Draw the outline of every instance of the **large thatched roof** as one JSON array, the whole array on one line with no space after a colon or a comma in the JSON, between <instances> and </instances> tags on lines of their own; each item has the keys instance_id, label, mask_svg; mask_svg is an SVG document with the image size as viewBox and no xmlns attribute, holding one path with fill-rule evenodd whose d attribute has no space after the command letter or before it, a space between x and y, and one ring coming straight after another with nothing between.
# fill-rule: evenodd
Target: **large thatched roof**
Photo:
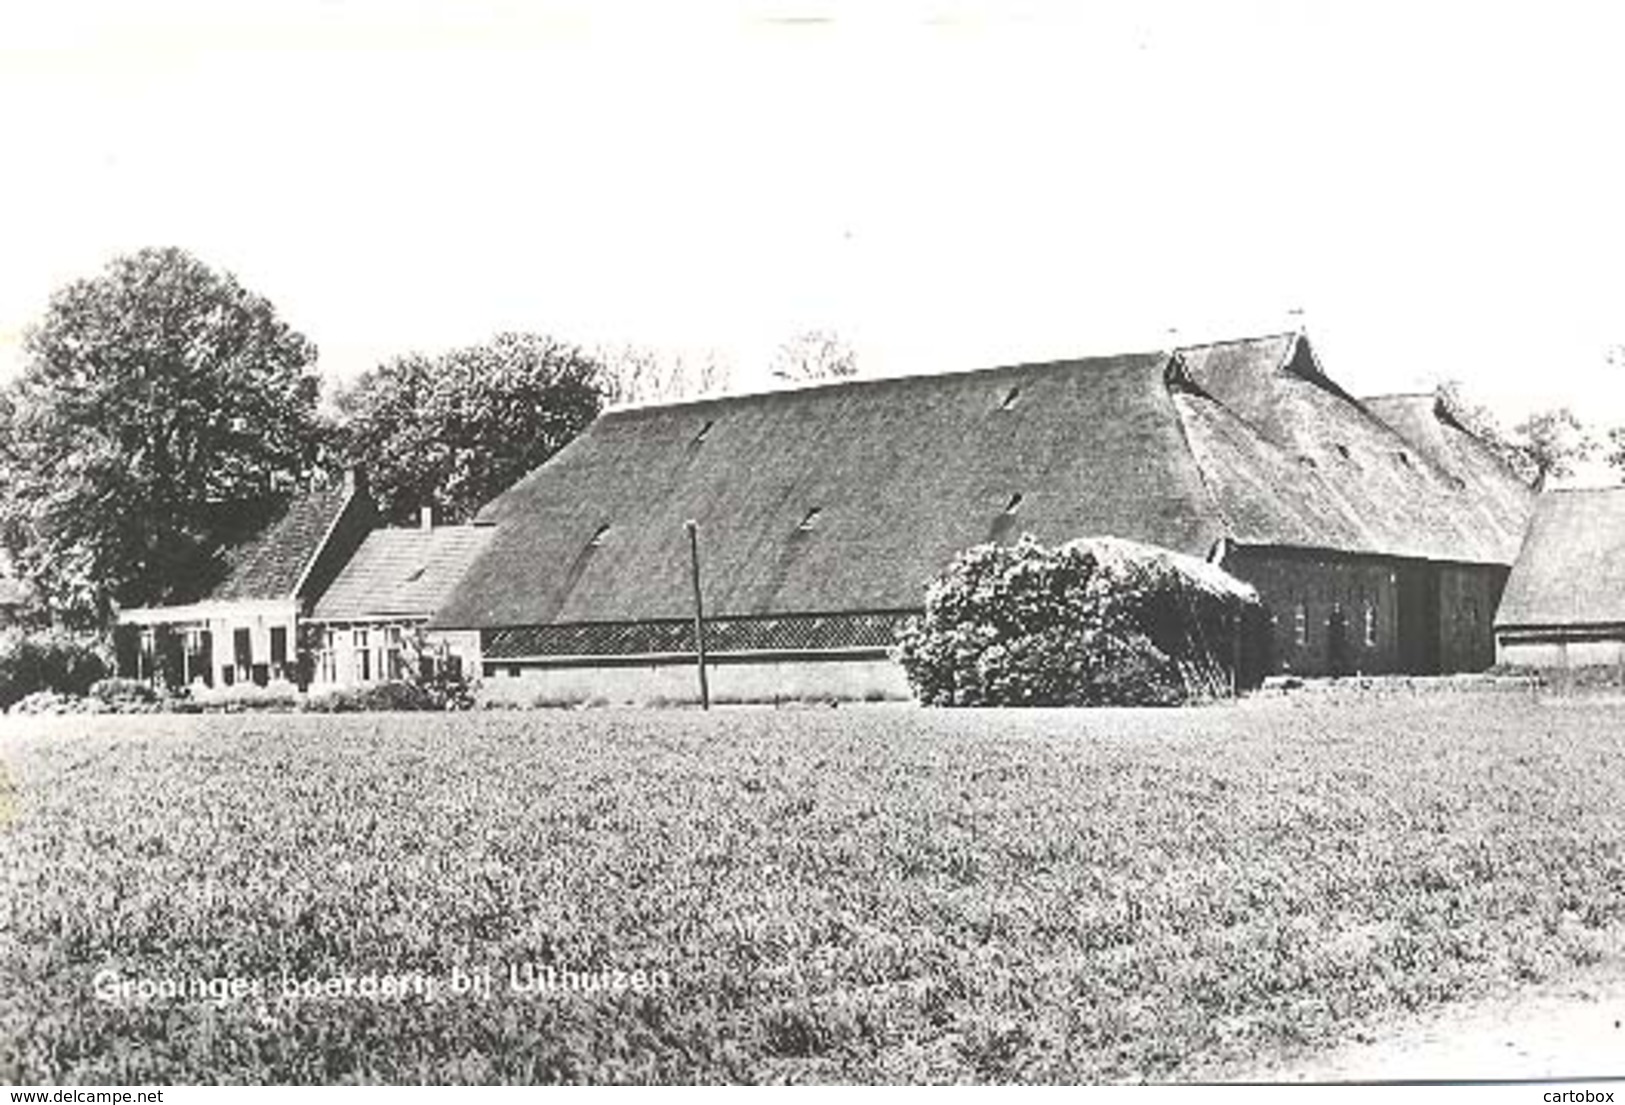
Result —
<instances>
[{"instance_id":1,"label":"large thatched roof","mask_svg":"<svg viewBox=\"0 0 1625 1105\"><path fill-rule=\"evenodd\" d=\"M1434 462L1321 374L1306 341L1290 334L1221 345L942 375L870 380L606 412L576 441L487 507L478 521L496 525L495 535L435 620L446 627L628 622L685 617L690 606L685 518L699 521L708 614L736 616L918 608L925 582L966 546L1027 532L1051 544L1084 536L1118 536L1204 557L1218 540L1510 564L1525 518L1500 499L1487 517L1469 473L1455 473Z\"/></svg>"},{"instance_id":2,"label":"large thatched roof","mask_svg":"<svg viewBox=\"0 0 1625 1105\"><path fill-rule=\"evenodd\" d=\"M1625 488L1550 491L1539 497L1524 545L1509 577L1495 621L1496 628L1548 628L1625 625Z\"/></svg>"}]
</instances>

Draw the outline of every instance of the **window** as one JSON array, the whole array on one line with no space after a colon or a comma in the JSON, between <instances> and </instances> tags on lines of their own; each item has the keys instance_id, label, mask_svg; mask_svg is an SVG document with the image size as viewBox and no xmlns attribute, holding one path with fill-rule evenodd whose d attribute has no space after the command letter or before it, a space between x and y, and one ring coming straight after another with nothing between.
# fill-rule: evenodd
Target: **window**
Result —
<instances>
[{"instance_id":1,"label":"window","mask_svg":"<svg viewBox=\"0 0 1625 1105\"><path fill-rule=\"evenodd\" d=\"M369 631L364 628L357 628L352 631L352 646L355 677L357 682L370 682L373 678L373 658L369 646Z\"/></svg>"},{"instance_id":2,"label":"window","mask_svg":"<svg viewBox=\"0 0 1625 1105\"><path fill-rule=\"evenodd\" d=\"M270 659L273 666L279 668L285 666L287 659L288 632L286 626L273 626L270 630Z\"/></svg>"},{"instance_id":3,"label":"window","mask_svg":"<svg viewBox=\"0 0 1625 1105\"><path fill-rule=\"evenodd\" d=\"M821 508L814 507L810 509L797 527L797 531L803 533L810 532L814 527L821 513Z\"/></svg>"},{"instance_id":4,"label":"window","mask_svg":"<svg viewBox=\"0 0 1625 1105\"><path fill-rule=\"evenodd\" d=\"M521 668L518 666L508 666L507 673L510 678L521 678Z\"/></svg>"},{"instance_id":5,"label":"window","mask_svg":"<svg viewBox=\"0 0 1625 1105\"><path fill-rule=\"evenodd\" d=\"M1019 386L1011 387L998 408L999 411L1009 411L1015 407L1020 397L1021 391Z\"/></svg>"},{"instance_id":6,"label":"window","mask_svg":"<svg viewBox=\"0 0 1625 1105\"><path fill-rule=\"evenodd\" d=\"M1364 642L1367 648L1377 646L1377 608L1374 602L1367 600L1364 605L1363 619L1364 631Z\"/></svg>"},{"instance_id":7,"label":"window","mask_svg":"<svg viewBox=\"0 0 1625 1105\"><path fill-rule=\"evenodd\" d=\"M402 678L404 670L402 660L402 634L399 626L390 626L384 631L385 641L385 650L381 671L385 673L387 678L393 680Z\"/></svg>"},{"instance_id":8,"label":"window","mask_svg":"<svg viewBox=\"0 0 1625 1105\"><path fill-rule=\"evenodd\" d=\"M247 628L239 628L233 631L233 648L234 664L238 670L237 674L239 678L248 678L253 664L253 655L251 630Z\"/></svg>"},{"instance_id":9,"label":"window","mask_svg":"<svg viewBox=\"0 0 1625 1105\"><path fill-rule=\"evenodd\" d=\"M1297 646L1304 647L1308 645L1308 615L1307 604L1299 601L1294 608L1294 641Z\"/></svg>"},{"instance_id":10,"label":"window","mask_svg":"<svg viewBox=\"0 0 1625 1105\"><path fill-rule=\"evenodd\" d=\"M323 632L318 659L318 681L331 684L338 682L337 657L337 631L330 628Z\"/></svg>"}]
</instances>

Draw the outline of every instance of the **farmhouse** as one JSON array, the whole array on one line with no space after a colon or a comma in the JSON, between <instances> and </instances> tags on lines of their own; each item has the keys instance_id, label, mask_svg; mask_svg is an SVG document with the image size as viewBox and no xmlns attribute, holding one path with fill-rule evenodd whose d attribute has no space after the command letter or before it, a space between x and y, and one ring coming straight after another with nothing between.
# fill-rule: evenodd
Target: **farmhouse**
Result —
<instances>
[{"instance_id":1,"label":"farmhouse","mask_svg":"<svg viewBox=\"0 0 1625 1105\"><path fill-rule=\"evenodd\" d=\"M1030 534L1049 543L1085 536L1118 536L1213 560L1257 588L1271 612L1270 669L1303 674L1483 669L1493 661L1492 617L1526 522L1531 494L1491 451L1425 396L1358 401L1326 376L1305 336L1293 333L1171 350L929 376L855 381L606 412L577 440L484 509L478 520L496 532L431 624L468 635L493 696L643 698L692 694L695 639L686 520L696 520L713 691L719 696L904 695L907 686L886 653L898 626L922 608L926 582L965 547Z\"/></svg>"},{"instance_id":2,"label":"farmhouse","mask_svg":"<svg viewBox=\"0 0 1625 1105\"><path fill-rule=\"evenodd\" d=\"M399 678L427 661L461 666L442 640L422 641L419 631L489 535L471 526L435 526L427 509L419 528L379 528L377 512L359 473L350 473L341 486L316 489L294 498L274 522L230 554L225 579L200 600L189 604L127 610L119 613L118 664L121 674L185 685L229 686L242 683L344 686Z\"/></svg>"},{"instance_id":3,"label":"farmhouse","mask_svg":"<svg viewBox=\"0 0 1625 1105\"><path fill-rule=\"evenodd\" d=\"M1536 668L1559 668L1625 664L1625 488L1548 491L1539 497L1524 545L1512 570L1495 623L1498 662L1506 665Z\"/></svg>"}]
</instances>

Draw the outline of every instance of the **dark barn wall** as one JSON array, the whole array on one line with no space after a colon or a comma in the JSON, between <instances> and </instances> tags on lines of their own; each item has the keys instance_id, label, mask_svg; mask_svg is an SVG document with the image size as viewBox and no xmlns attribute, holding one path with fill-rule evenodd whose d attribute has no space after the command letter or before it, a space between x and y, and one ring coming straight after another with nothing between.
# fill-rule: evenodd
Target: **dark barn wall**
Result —
<instances>
[{"instance_id":1,"label":"dark barn wall","mask_svg":"<svg viewBox=\"0 0 1625 1105\"><path fill-rule=\"evenodd\" d=\"M1503 566L1455 564L1263 547L1234 547L1222 562L1227 571L1257 588L1270 620L1270 672L1310 675L1464 672L1485 670L1494 663L1493 615L1509 569ZM1373 633L1368 644L1366 614L1368 606L1374 614ZM1299 634L1299 607L1304 612L1302 641Z\"/></svg>"},{"instance_id":2,"label":"dark barn wall","mask_svg":"<svg viewBox=\"0 0 1625 1105\"><path fill-rule=\"evenodd\" d=\"M1271 649L1269 671L1306 675L1387 673L1401 671L1395 570L1392 563L1282 550L1238 548L1225 557L1223 568L1256 587L1269 617ZM1367 644L1365 612L1369 603L1375 611L1374 644ZM1299 631L1299 609L1303 613L1301 638Z\"/></svg>"},{"instance_id":3,"label":"dark barn wall","mask_svg":"<svg viewBox=\"0 0 1625 1105\"><path fill-rule=\"evenodd\" d=\"M1486 670L1497 662L1492 622L1511 569L1493 565L1444 565L1439 568L1440 620L1440 665L1444 672L1469 672Z\"/></svg>"}]
</instances>

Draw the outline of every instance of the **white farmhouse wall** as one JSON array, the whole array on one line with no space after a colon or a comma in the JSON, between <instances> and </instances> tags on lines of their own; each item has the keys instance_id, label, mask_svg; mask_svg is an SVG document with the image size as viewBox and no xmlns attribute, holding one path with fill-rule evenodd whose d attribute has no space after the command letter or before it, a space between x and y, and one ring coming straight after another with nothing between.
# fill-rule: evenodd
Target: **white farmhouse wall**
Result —
<instances>
[{"instance_id":1,"label":"white farmhouse wall","mask_svg":"<svg viewBox=\"0 0 1625 1105\"><path fill-rule=\"evenodd\" d=\"M515 665L497 661L493 671L482 678L478 695L482 701L523 705L587 703L632 704L698 701L697 671L692 663L660 662L595 666ZM730 658L708 665L709 690L714 703L794 701L800 699L834 699L850 701L907 700L912 694L901 666L886 658L769 660L753 661Z\"/></svg>"}]
</instances>

